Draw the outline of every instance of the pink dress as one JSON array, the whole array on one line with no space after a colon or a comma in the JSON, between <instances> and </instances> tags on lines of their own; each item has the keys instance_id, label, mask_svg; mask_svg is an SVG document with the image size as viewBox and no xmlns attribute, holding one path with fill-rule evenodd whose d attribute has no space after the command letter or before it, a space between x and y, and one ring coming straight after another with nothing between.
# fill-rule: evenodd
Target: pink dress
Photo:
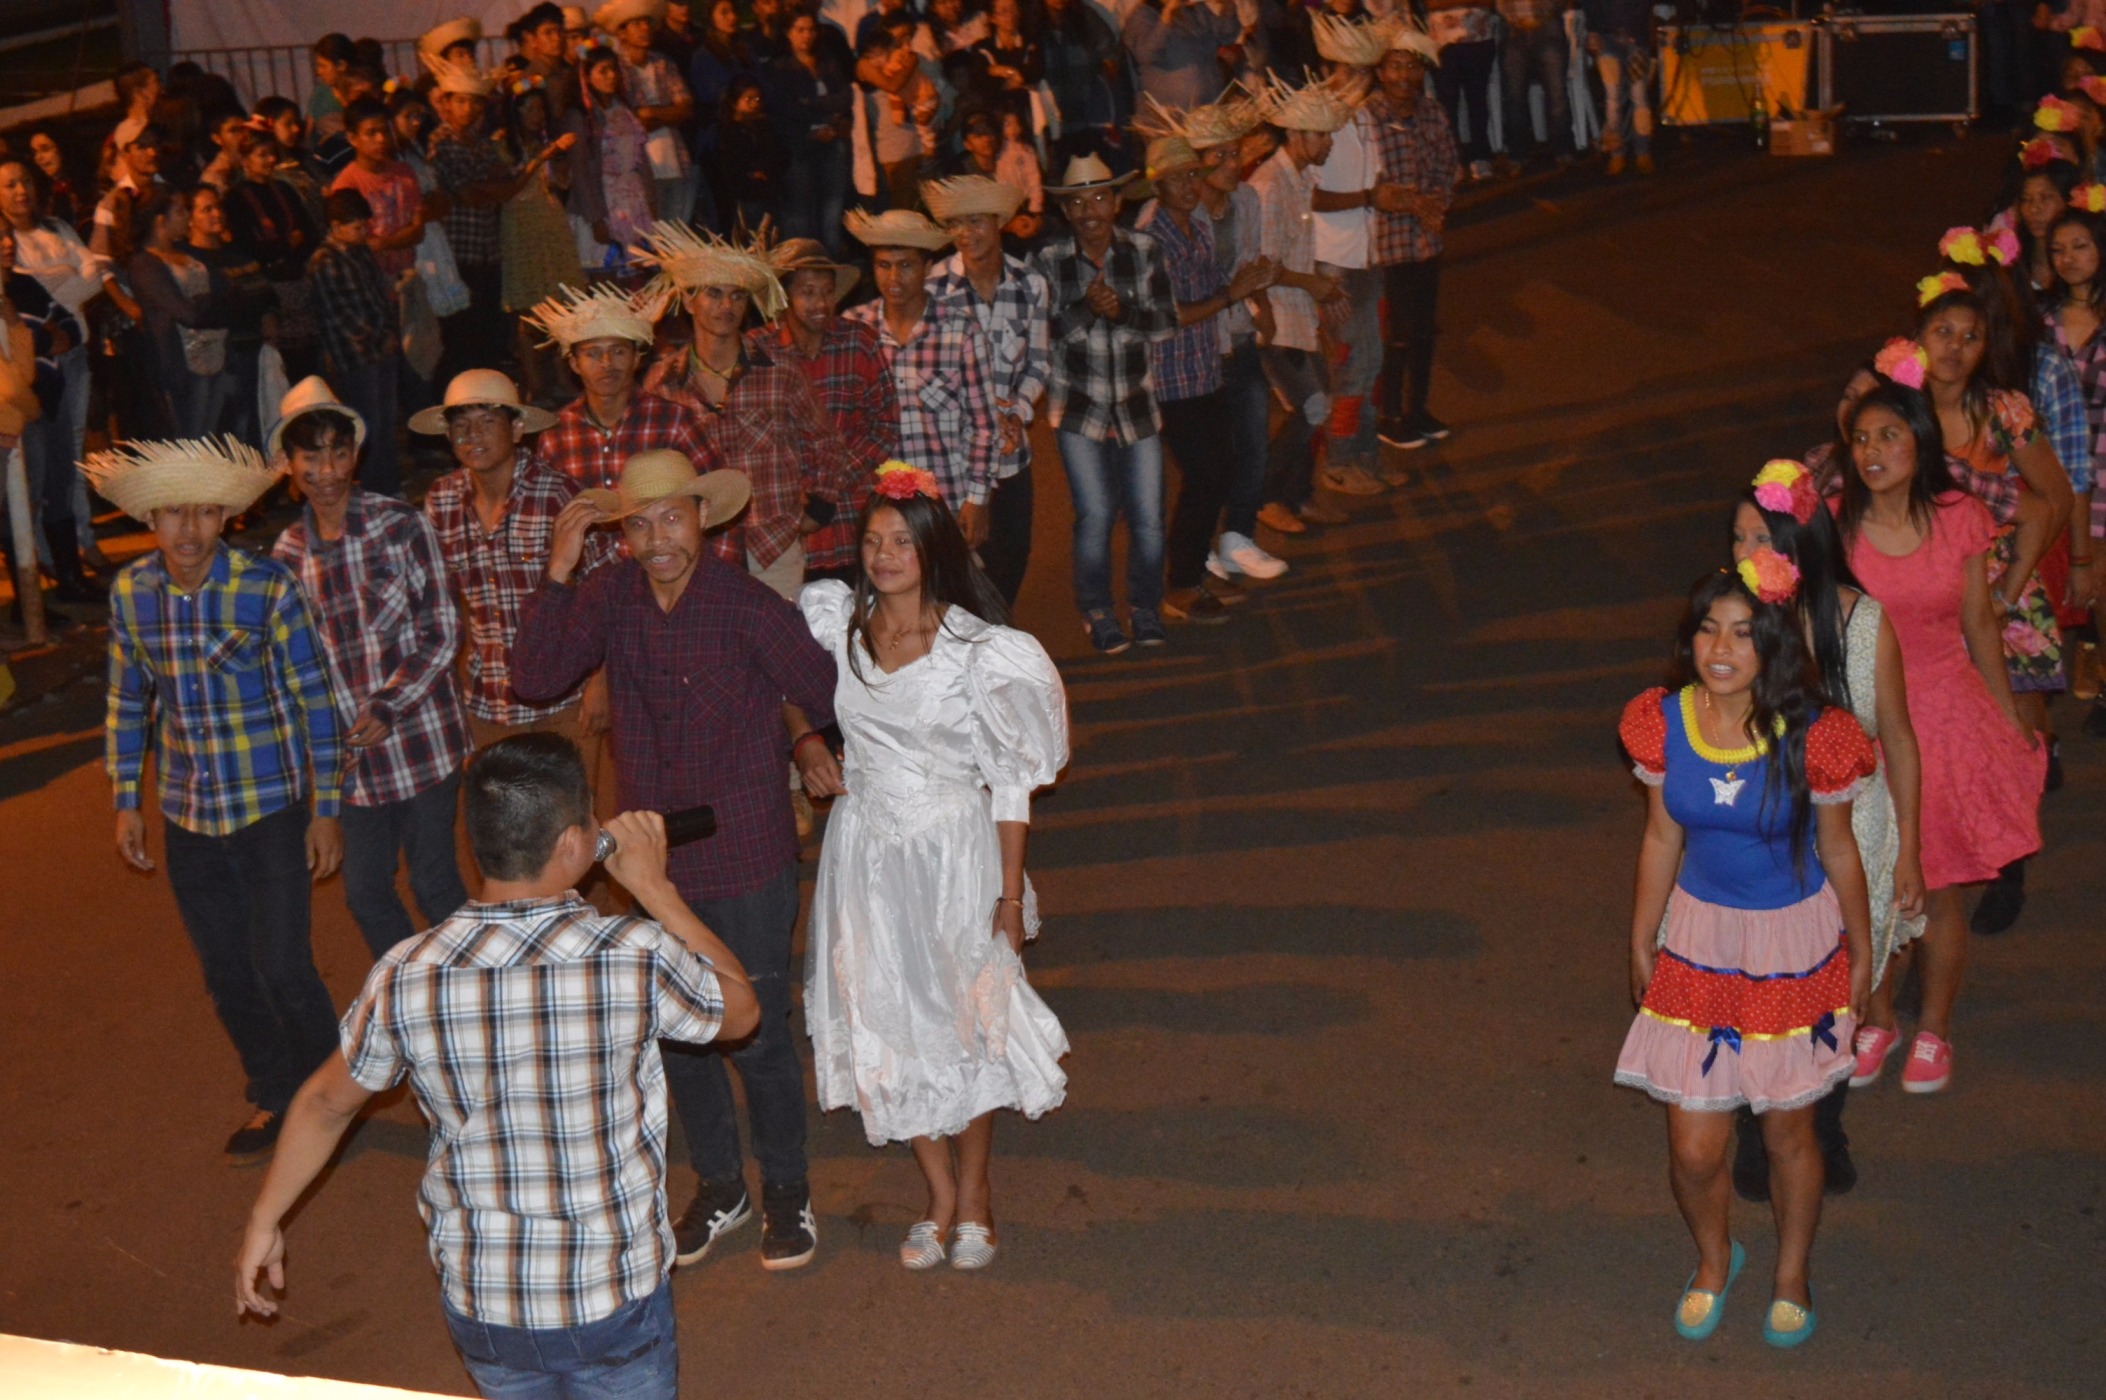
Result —
<instances>
[{"instance_id":1,"label":"pink dress","mask_svg":"<svg viewBox=\"0 0 2106 1400\"><path fill-rule=\"evenodd\" d=\"M1921 859L1926 888L1937 889L1992 879L2001 867L2040 849L2037 810L2045 774L2046 752L2029 746L1997 707L1969 656L1961 624L1966 560L1989 551L1997 531L1988 511L1972 497L1955 493L1939 497L1929 536L1907 556L1887 556L1861 537L1848 549L1851 568L1894 625L1902 653L1910 714L1921 756Z\"/></svg>"}]
</instances>

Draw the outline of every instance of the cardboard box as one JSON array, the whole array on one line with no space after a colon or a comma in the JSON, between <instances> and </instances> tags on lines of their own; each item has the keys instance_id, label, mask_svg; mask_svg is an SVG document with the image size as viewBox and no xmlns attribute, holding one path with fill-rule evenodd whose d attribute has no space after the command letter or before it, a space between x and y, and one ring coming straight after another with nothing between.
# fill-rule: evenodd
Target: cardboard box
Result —
<instances>
[{"instance_id":1,"label":"cardboard box","mask_svg":"<svg viewBox=\"0 0 2106 1400\"><path fill-rule=\"evenodd\" d=\"M1769 152L1781 156L1829 156L1835 154L1837 129L1841 108L1804 112L1793 118L1773 120L1769 127Z\"/></svg>"}]
</instances>

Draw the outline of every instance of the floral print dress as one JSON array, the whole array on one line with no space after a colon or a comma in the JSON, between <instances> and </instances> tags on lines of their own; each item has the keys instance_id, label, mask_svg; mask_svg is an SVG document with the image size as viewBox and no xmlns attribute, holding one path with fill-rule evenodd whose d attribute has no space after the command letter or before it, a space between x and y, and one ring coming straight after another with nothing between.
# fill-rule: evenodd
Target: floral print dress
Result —
<instances>
[{"instance_id":1,"label":"floral print dress","mask_svg":"<svg viewBox=\"0 0 2106 1400\"><path fill-rule=\"evenodd\" d=\"M2011 687L2014 692L2047 693L2064 689L2062 639L2054 607L2037 571L2016 588L2005 587L2002 581L2016 558L2016 522L2006 521L2000 525L1987 565L1989 584L2012 603L2002 623L2002 640ZM2034 410L2026 396L2012 391L1990 390L1988 422L1974 440L1952 455L1985 478L2015 477L2012 455L2039 435Z\"/></svg>"}]
</instances>

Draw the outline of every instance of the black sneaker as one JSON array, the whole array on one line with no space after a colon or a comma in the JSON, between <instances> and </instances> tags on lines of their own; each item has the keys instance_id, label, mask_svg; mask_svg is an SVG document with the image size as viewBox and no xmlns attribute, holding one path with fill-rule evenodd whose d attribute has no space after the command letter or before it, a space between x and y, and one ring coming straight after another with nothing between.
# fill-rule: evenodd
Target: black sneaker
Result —
<instances>
[{"instance_id":1,"label":"black sneaker","mask_svg":"<svg viewBox=\"0 0 2106 1400\"><path fill-rule=\"evenodd\" d=\"M1402 450L1416 450L1427 445L1429 438L1412 420L1386 419L1381 420L1377 434L1380 441L1388 446Z\"/></svg>"},{"instance_id":2,"label":"black sneaker","mask_svg":"<svg viewBox=\"0 0 2106 1400\"><path fill-rule=\"evenodd\" d=\"M1823 1153L1824 1173L1824 1195L1847 1195L1858 1182L1859 1174L1846 1144Z\"/></svg>"},{"instance_id":3,"label":"black sneaker","mask_svg":"<svg viewBox=\"0 0 2106 1400\"><path fill-rule=\"evenodd\" d=\"M769 1271L782 1271L802 1267L810 1261L816 1252L818 1232L807 1183L801 1181L787 1186L763 1185L764 1225L761 1255L762 1268Z\"/></svg>"},{"instance_id":4,"label":"black sneaker","mask_svg":"<svg viewBox=\"0 0 2106 1400\"><path fill-rule=\"evenodd\" d=\"M748 1193L742 1180L717 1185L701 1182L695 1197L675 1225L676 1264L687 1265L701 1261L717 1241L748 1221L752 1214Z\"/></svg>"},{"instance_id":5,"label":"black sneaker","mask_svg":"<svg viewBox=\"0 0 2106 1400\"><path fill-rule=\"evenodd\" d=\"M1161 608L1161 616L1170 621L1205 626L1226 624L1230 619L1227 606L1222 600L1203 587L1194 588L1165 596Z\"/></svg>"},{"instance_id":6,"label":"black sneaker","mask_svg":"<svg viewBox=\"0 0 2106 1400\"><path fill-rule=\"evenodd\" d=\"M1988 885L1970 920L1970 931L1979 936L1991 936L2005 933L2017 922L2025 902L2024 882L2025 860L2018 860L2002 868L1997 878Z\"/></svg>"},{"instance_id":7,"label":"black sneaker","mask_svg":"<svg viewBox=\"0 0 2106 1400\"><path fill-rule=\"evenodd\" d=\"M2058 741L2050 740L2048 750L2048 760L2043 790L2044 794L2053 794L2064 785L2064 774Z\"/></svg>"},{"instance_id":8,"label":"black sneaker","mask_svg":"<svg viewBox=\"0 0 2106 1400\"><path fill-rule=\"evenodd\" d=\"M1130 623L1134 642L1141 647L1155 647L1167 644L1168 638L1160 617L1155 610L1136 607L1131 610Z\"/></svg>"},{"instance_id":9,"label":"black sneaker","mask_svg":"<svg viewBox=\"0 0 2106 1400\"><path fill-rule=\"evenodd\" d=\"M268 1159L273 1153L283 1125L283 1114L260 1109L227 1139L223 1150L231 1165L249 1165Z\"/></svg>"},{"instance_id":10,"label":"black sneaker","mask_svg":"<svg viewBox=\"0 0 2106 1400\"><path fill-rule=\"evenodd\" d=\"M2084 722L2083 727L2086 734L2092 737L2106 739L2106 695L2094 702Z\"/></svg>"},{"instance_id":11,"label":"black sneaker","mask_svg":"<svg viewBox=\"0 0 2106 1400\"><path fill-rule=\"evenodd\" d=\"M1109 656L1121 654L1131 646L1131 640L1111 612L1099 611L1088 614L1085 619L1085 628L1094 649L1100 654Z\"/></svg>"},{"instance_id":12,"label":"black sneaker","mask_svg":"<svg viewBox=\"0 0 2106 1400\"><path fill-rule=\"evenodd\" d=\"M1440 441L1449 438L1452 430L1448 425L1423 410L1415 415L1413 428L1431 441Z\"/></svg>"}]
</instances>

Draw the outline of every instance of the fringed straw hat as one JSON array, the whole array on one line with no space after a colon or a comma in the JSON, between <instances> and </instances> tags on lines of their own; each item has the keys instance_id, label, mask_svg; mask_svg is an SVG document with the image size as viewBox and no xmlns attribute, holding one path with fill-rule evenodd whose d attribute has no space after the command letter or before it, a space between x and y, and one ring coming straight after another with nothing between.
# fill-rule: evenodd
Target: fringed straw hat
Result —
<instances>
[{"instance_id":1,"label":"fringed straw hat","mask_svg":"<svg viewBox=\"0 0 2106 1400\"><path fill-rule=\"evenodd\" d=\"M1312 20L1314 42L1319 55L1326 60L1362 68L1372 68L1391 47L1394 19L1386 18L1358 22L1342 18L1327 12L1319 12Z\"/></svg>"},{"instance_id":2,"label":"fringed straw hat","mask_svg":"<svg viewBox=\"0 0 2106 1400\"><path fill-rule=\"evenodd\" d=\"M1185 109L1167 108L1151 95L1143 95L1143 111L1133 121L1133 130L1145 137L1179 136L1197 150L1204 150L1238 141L1263 123L1261 103L1233 86L1229 93L1216 102Z\"/></svg>"},{"instance_id":3,"label":"fringed straw hat","mask_svg":"<svg viewBox=\"0 0 2106 1400\"><path fill-rule=\"evenodd\" d=\"M602 284L586 292L566 285L557 294L541 301L522 317L523 321L548 337L544 344L556 344L566 352L586 341L611 338L626 339L647 350L655 340L653 324L637 307L633 298L613 285Z\"/></svg>"},{"instance_id":4,"label":"fringed straw hat","mask_svg":"<svg viewBox=\"0 0 2106 1400\"><path fill-rule=\"evenodd\" d=\"M270 466L257 450L230 436L226 438L132 442L120 448L90 454L79 468L92 487L130 516L150 525L154 510L190 505L220 505L232 514L245 511L281 476L281 469Z\"/></svg>"},{"instance_id":5,"label":"fringed straw hat","mask_svg":"<svg viewBox=\"0 0 2106 1400\"><path fill-rule=\"evenodd\" d=\"M434 81L434 91L480 97L488 97L494 88L493 80L470 65L456 64L420 51L419 57Z\"/></svg>"},{"instance_id":6,"label":"fringed straw hat","mask_svg":"<svg viewBox=\"0 0 2106 1400\"><path fill-rule=\"evenodd\" d=\"M464 42L474 44L482 38L482 28L479 20L471 17L462 17L445 22L424 33L418 40L416 47L420 57L437 58L453 45Z\"/></svg>"},{"instance_id":7,"label":"fringed straw hat","mask_svg":"<svg viewBox=\"0 0 2106 1400\"><path fill-rule=\"evenodd\" d=\"M1364 83L1328 79L1313 81L1299 88L1290 87L1274 74L1268 74L1263 94L1265 120L1281 129L1328 133L1336 132L1350 121L1365 88Z\"/></svg>"},{"instance_id":8,"label":"fringed straw hat","mask_svg":"<svg viewBox=\"0 0 2106 1400\"><path fill-rule=\"evenodd\" d=\"M748 291L762 319L775 319L786 304L786 297L775 272L757 245L742 247L712 233L701 232L685 224L660 219L644 234L642 243L627 250L638 261L659 271L637 296L638 309L654 321L663 316L667 308L692 293L709 286L734 287Z\"/></svg>"},{"instance_id":9,"label":"fringed straw hat","mask_svg":"<svg viewBox=\"0 0 2106 1400\"><path fill-rule=\"evenodd\" d=\"M922 197L936 223L944 224L955 218L990 215L999 223L1007 223L1022 205L1027 195L1021 188L979 175L965 175L921 184Z\"/></svg>"},{"instance_id":10,"label":"fringed straw hat","mask_svg":"<svg viewBox=\"0 0 2106 1400\"><path fill-rule=\"evenodd\" d=\"M843 227L854 237L871 248L902 247L934 252L950 245L950 235L918 211L892 209L875 216L857 208L843 215Z\"/></svg>"},{"instance_id":11,"label":"fringed straw hat","mask_svg":"<svg viewBox=\"0 0 2106 1400\"><path fill-rule=\"evenodd\" d=\"M598 29L609 34L617 33L620 26L636 19L648 19L662 24L667 9L666 0L609 0L593 13L593 23Z\"/></svg>"}]
</instances>

